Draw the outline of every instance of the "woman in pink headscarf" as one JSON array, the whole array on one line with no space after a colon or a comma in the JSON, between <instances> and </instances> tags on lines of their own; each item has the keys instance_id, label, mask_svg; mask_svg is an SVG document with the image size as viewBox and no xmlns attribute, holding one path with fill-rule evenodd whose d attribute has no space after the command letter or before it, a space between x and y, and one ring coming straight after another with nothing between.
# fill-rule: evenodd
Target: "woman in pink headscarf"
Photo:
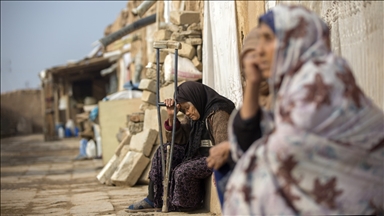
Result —
<instances>
[{"instance_id":1,"label":"woman in pink headscarf","mask_svg":"<svg viewBox=\"0 0 384 216\"><path fill-rule=\"evenodd\" d=\"M240 111L232 114L229 124L229 135L232 151L232 157L237 163L226 187L224 207L224 215L318 215L341 214L383 214L384 144L384 113L368 99L357 85L348 63L342 58L335 55L330 48L328 27L317 15L303 7L279 5L259 18L258 45L257 44L258 57L254 62L247 66L246 75L247 83L244 95L244 103ZM260 83L264 79L268 79L271 93L273 97L271 110L261 110L256 99ZM244 142L241 121L245 124L258 124L262 132L262 138L255 140L249 139Z\"/></svg>"}]
</instances>

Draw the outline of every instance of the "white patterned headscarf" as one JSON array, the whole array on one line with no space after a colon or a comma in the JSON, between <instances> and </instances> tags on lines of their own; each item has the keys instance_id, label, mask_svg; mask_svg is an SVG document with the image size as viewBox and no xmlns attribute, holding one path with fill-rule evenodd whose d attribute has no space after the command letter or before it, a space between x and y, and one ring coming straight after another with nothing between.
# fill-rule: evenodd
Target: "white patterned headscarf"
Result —
<instances>
[{"instance_id":1,"label":"white patterned headscarf","mask_svg":"<svg viewBox=\"0 0 384 216\"><path fill-rule=\"evenodd\" d=\"M370 214L383 211L384 195L384 113L368 99L357 85L348 63L343 59L333 54L329 45L329 31L327 26L317 15L303 7L280 5L273 8L275 34L277 39L277 44L270 83L270 88L275 96L272 116L264 111L262 123L263 137L256 141L244 154L239 147L230 120L229 135L232 146L232 156L237 163L229 181L225 194L224 215L276 215L299 214L305 215L344 214Z\"/></svg>"}]
</instances>

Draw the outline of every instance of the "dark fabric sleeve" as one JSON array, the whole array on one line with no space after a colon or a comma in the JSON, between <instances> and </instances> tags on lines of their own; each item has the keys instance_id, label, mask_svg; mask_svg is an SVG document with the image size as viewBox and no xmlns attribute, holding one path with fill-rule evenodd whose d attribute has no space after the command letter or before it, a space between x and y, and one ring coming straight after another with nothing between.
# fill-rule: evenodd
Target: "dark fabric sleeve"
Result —
<instances>
[{"instance_id":1,"label":"dark fabric sleeve","mask_svg":"<svg viewBox=\"0 0 384 216\"><path fill-rule=\"evenodd\" d=\"M188 141L190 130L190 125L188 124L180 124L182 123L178 120L180 119L176 119L176 124L175 139L175 143L182 145L187 143ZM167 119L164 123L164 125L166 133L165 135L166 135L167 142L171 142L172 138L172 126L169 126L169 122Z\"/></svg>"},{"instance_id":2,"label":"dark fabric sleeve","mask_svg":"<svg viewBox=\"0 0 384 216\"><path fill-rule=\"evenodd\" d=\"M171 126L169 126L169 119L168 119L164 122L164 126L167 131L172 131L173 127ZM181 124L179 120L176 118L176 131L180 128L180 124Z\"/></svg>"},{"instance_id":3,"label":"dark fabric sleeve","mask_svg":"<svg viewBox=\"0 0 384 216\"><path fill-rule=\"evenodd\" d=\"M245 152L251 146L253 142L260 138L261 138L262 134L260 125L261 117L261 111L260 108L255 116L245 120L242 119L239 111L236 115L233 122L233 126L234 134L236 135L237 141L241 149Z\"/></svg>"}]
</instances>

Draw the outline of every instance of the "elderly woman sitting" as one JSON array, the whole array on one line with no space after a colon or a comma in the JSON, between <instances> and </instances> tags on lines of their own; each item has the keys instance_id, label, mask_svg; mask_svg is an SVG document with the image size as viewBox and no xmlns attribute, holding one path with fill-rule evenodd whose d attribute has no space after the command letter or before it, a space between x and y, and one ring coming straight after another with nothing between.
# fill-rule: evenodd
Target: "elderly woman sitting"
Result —
<instances>
[{"instance_id":1,"label":"elderly woman sitting","mask_svg":"<svg viewBox=\"0 0 384 216\"><path fill-rule=\"evenodd\" d=\"M235 107L233 102L222 96L209 87L197 82L186 82L177 87L177 109L183 113L188 117L188 122L183 124L178 119L176 125L172 125L172 120L174 115L174 103L173 99L169 99L165 100L169 119L165 121L165 128L167 132L167 138L170 143L171 139L171 132L173 127L176 127L175 142L171 170L171 175L168 206L170 211L183 211L196 209L202 207L204 192L204 185L203 180L212 174L212 169L208 168L206 160L211 146L227 140L227 128L229 116ZM154 156L149 176L150 180L148 191L149 195L146 198L131 205L125 210L128 212L137 212L141 211L146 212L159 210L162 205L163 187L163 175L161 165L161 153L159 148Z\"/></svg>"}]
</instances>

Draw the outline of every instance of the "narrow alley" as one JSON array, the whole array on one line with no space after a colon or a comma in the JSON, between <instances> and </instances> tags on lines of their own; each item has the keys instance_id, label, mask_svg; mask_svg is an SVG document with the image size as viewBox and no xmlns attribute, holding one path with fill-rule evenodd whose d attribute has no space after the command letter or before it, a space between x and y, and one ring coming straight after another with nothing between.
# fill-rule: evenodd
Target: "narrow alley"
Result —
<instances>
[{"instance_id":1,"label":"narrow alley","mask_svg":"<svg viewBox=\"0 0 384 216\"><path fill-rule=\"evenodd\" d=\"M27 136L23 136L1 139L1 215L130 215L134 216L139 215L143 216L162 215L166 213L140 213L130 214L125 212L124 209L128 204L146 196L147 192L147 186L123 187L116 187L103 185L98 182L96 178L97 173L102 169L102 160L93 160L73 161L73 159L78 153L79 140L75 138L52 142L44 142L42 135L31 135ZM193 212L194 215L212 215L206 212ZM168 213L165 215L178 215L187 213Z\"/></svg>"}]
</instances>

